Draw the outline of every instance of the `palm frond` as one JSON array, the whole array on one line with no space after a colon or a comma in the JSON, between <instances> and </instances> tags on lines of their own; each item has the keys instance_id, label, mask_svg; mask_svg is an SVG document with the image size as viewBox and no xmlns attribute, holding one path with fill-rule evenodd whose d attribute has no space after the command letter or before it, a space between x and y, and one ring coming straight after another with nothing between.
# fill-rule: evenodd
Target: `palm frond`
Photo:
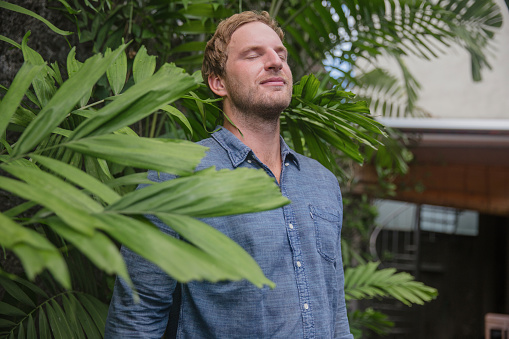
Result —
<instances>
[{"instance_id":1,"label":"palm frond","mask_svg":"<svg viewBox=\"0 0 509 339\"><path fill-rule=\"evenodd\" d=\"M418 115L420 110L415 105L419 86L406 67L403 58L412 55L429 61L442 55L452 46L458 46L471 54L472 76L475 81L481 80L482 71L490 68L489 59L492 55L493 49L491 43L493 37L502 25L502 17L499 6L492 0L471 1L463 0L457 2L445 1L409 1L405 0L375 1L370 0L346 1L333 0L328 2L316 1L302 2L303 10L296 10L290 7L278 11L278 18L287 32L287 45L295 76L300 77L307 73L316 71L315 66L320 66L322 61L327 59L326 67L338 70L340 84L346 85L357 78L357 74L352 75L346 68L366 73L368 68L379 64L378 58L382 56L392 58L396 61L403 75L401 89L404 103L396 104L391 99L373 98L371 102L379 101L378 108L383 108L383 114ZM356 93L364 89L359 82L355 88Z\"/></svg>"},{"instance_id":2,"label":"palm frond","mask_svg":"<svg viewBox=\"0 0 509 339\"><path fill-rule=\"evenodd\" d=\"M75 291L66 291L50 297L36 285L17 276L14 281L3 273L0 277L0 284L5 290L9 297L13 300L9 303L1 303L0 312L0 321L1 325L0 336L4 337L27 338L103 338L104 322L107 312L107 306L91 295Z\"/></svg>"},{"instance_id":3,"label":"palm frond","mask_svg":"<svg viewBox=\"0 0 509 339\"><path fill-rule=\"evenodd\" d=\"M370 117L368 106L365 102L352 100L354 95L339 88L328 90L322 90L322 84L313 74L302 78L294 87L293 100L289 107L283 112L281 128L296 151L315 158L328 168L339 174L341 170L336 166L335 155L331 152L332 148L339 150L347 157L359 163L363 162L365 157L360 148L361 145L376 149L380 144L375 135L384 135L383 126Z\"/></svg>"},{"instance_id":4,"label":"palm frond","mask_svg":"<svg viewBox=\"0 0 509 339\"><path fill-rule=\"evenodd\" d=\"M370 330L377 334L382 336L387 335L392 327L394 327L394 323L388 319L387 315L380 312L376 311L371 308L368 308L364 310L356 310L348 314L348 318L351 331L355 338L362 338L365 330Z\"/></svg>"},{"instance_id":5,"label":"palm frond","mask_svg":"<svg viewBox=\"0 0 509 339\"><path fill-rule=\"evenodd\" d=\"M369 262L365 264L355 267L349 267L345 268L345 296L346 300L352 300L367 299L376 297L380 298L387 297L395 298L408 306L415 304L421 305L425 302L434 299L438 294L436 289L425 285L421 282L415 281L413 276L405 272L398 272L393 268L382 269L378 270L379 262Z\"/></svg>"}]
</instances>

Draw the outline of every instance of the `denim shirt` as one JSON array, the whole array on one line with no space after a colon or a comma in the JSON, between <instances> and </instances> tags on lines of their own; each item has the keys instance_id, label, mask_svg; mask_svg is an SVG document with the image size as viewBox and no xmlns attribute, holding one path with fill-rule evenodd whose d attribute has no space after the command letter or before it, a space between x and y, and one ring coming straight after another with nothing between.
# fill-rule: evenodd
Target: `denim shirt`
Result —
<instances>
[{"instance_id":1,"label":"denim shirt","mask_svg":"<svg viewBox=\"0 0 509 339\"><path fill-rule=\"evenodd\" d=\"M177 338L329 338L352 339L347 318L344 293L344 279L340 243L343 210L340 189L336 177L316 161L292 151L281 138L281 154L283 161L280 182L281 193L292 203L275 210L240 215L201 219L241 245L258 263L266 276L276 284L275 290L266 286L260 289L246 281L210 283L194 281L181 285L181 302L177 333ZM166 328L176 282L158 268L124 247L122 253L141 300L137 305L133 302L130 289L121 278L117 278L107 320L105 338L161 338ZM238 167L263 168L269 176L275 177L249 148L224 127L199 143L210 148L197 170L214 166L218 169L234 169ZM149 172L149 178L155 182L172 179L171 175ZM149 218L165 232L171 234L176 234L155 218Z\"/></svg>"}]
</instances>

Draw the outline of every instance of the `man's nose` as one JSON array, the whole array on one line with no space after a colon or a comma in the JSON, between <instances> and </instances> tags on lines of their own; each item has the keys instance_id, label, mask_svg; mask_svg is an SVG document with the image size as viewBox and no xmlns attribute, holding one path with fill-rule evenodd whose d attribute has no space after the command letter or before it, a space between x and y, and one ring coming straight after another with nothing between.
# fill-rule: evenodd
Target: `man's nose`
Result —
<instances>
[{"instance_id":1,"label":"man's nose","mask_svg":"<svg viewBox=\"0 0 509 339\"><path fill-rule=\"evenodd\" d=\"M283 67L283 61L277 52L273 50L271 50L267 53L266 57L265 66L266 70L271 70L280 71Z\"/></svg>"}]
</instances>

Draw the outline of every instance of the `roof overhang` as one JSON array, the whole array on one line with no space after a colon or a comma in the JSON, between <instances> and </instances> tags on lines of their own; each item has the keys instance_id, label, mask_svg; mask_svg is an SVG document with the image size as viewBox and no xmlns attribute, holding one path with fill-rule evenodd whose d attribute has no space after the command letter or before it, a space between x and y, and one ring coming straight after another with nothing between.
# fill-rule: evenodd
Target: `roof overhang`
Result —
<instances>
[{"instance_id":1,"label":"roof overhang","mask_svg":"<svg viewBox=\"0 0 509 339\"><path fill-rule=\"evenodd\" d=\"M413 118L381 118L377 120L386 126L398 130L411 140L409 147L415 158L410 164L408 173L395 181L398 188L393 199L403 201L453 207L474 210L490 214L509 215L509 120L447 119ZM377 185L378 179L372 166L366 165L358 169L357 177L360 191L367 192Z\"/></svg>"}]
</instances>

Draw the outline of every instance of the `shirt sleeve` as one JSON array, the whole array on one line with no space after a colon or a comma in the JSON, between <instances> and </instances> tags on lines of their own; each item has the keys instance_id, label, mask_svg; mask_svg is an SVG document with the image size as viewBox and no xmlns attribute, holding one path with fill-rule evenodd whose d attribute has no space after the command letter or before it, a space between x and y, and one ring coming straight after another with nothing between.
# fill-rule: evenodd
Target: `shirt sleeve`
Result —
<instances>
[{"instance_id":1,"label":"shirt sleeve","mask_svg":"<svg viewBox=\"0 0 509 339\"><path fill-rule=\"evenodd\" d=\"M339 245L336 265L338 277L338 281L339 285L338 288L339 292L338 301L338 313L336 314L335 329L335 333L334 338L339 339L354 339L353 335L350 333L349 322L348 322L346 305L344 287L344 275L342 255L341 248L341 241L339 241ZM339 201L342 210L343 212L342 203L342 199L340 194Z\"/></svg>"},{"instance_id":2,"label":"shirt sleeve","mask_svg":"<svg viewBox=\"0 0 509 339\"><path fill-rule=\"evenodd\" d=\"M161 338L167 326L169 311L172 304L172 295L177 283L156 266L124 247L122 251L130 275L139 297L139 301L135 302L131 289L122 278L117 277L106 323L105 338Z\"/></svg>"},{"instance_id":3,"label":"shirt sleeve","mask_svg":"<svg viewBox=\"0 0 509 339\"><path fill-rule=\"evenodd\" d=\"M173 302L173 295L177 282L169 276L156 265L148 261L123 245L121 252L127 267L130 276L139 298L137 303L133 296L133 292L127 283L122 278L117 277L114 288L112 299L110 303L105 329L105 338L112 339L123 338L161 338L167 327L169 311ZM154 216L145 216L164 232L177 237L176 233ZM160 180L153 180L153 174L148 177L155 182Z\"/></svg>"}]
</instances>

